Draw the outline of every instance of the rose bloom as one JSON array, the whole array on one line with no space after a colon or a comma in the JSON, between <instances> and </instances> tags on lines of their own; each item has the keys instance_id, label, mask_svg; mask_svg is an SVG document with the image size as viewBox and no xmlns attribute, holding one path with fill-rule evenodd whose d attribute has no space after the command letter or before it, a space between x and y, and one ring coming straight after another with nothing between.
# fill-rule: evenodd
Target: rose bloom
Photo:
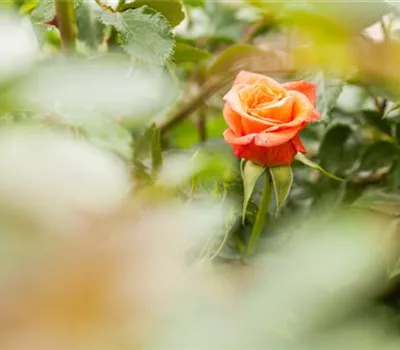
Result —
<instances>
[{"instance_id":1,"label":"rose bloom","mask_svg":"<svg viewBox=\"0 0 400 350\"><path fill-rule=\"evenodd\" d=\"M298 134L309 122L320 120L320 114L315 110L316 94L316 85L303 81L280 84L271 78L258 74L242 71L238 75L231 89L224 98L226 102L224 107L223 114L229 128L225 130L223 135L226 142L232 145L233 151L237 157L246 159L263 166L290 165L298 152L306 152Z\"/></svg>"}]
</instances>

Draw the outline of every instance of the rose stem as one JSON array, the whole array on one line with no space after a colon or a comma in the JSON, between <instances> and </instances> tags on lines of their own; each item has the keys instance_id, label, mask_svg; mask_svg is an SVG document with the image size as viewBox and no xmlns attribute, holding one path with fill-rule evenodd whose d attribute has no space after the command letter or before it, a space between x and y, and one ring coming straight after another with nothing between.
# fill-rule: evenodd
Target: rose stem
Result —
<instances>
[{"instance_id":1,"label":"rose stem","mask_svg":"<svg viewBox=\"0 0 400 350\"><path fill-rule=\"evenodd\" d=\"M254 252L257 246L261 236L262 231L264 227L266 220L270 203L272 198L272 191L271 180L268 170L265 173L265 179L264 186L262 194L260 201L260 205L257 214L255 222L253 226L249 241L247 246L246 253L246 257L251 256Z\"/></svg>"},{"instance_id":2,"label":"rose stem","mask_svg":"<svg viewBox=\"0 0 400 350\"><path fill-rule=\"evenodd\" d=\"M62 47L65 53L73 53L76 48L76 25L74 4L74 0L55 0L56 13L58 26L60 32Z\"/></svg>"}]
</instances>

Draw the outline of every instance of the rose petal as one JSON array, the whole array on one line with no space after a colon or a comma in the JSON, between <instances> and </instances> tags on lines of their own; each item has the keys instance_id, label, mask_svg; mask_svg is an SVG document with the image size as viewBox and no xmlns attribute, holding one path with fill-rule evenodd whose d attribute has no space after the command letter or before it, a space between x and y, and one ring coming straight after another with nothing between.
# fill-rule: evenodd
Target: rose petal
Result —
<instances>
[{"instance_id":1,"label":"rose petal","mask_svg":"<svg viewBox=\"0 0 400 350\"><path fill-rule=\"evenodd\" d=\"M306 81L300 81L296 82L290 82L282 84L282 86L286 89L290 91L290 90L297 91L305 95L314 107L315 107L316 103L316 97L317 89L316 85Z\"/></svg>"},{"instance_id":2,"label":"rose petal","mask_svg":"<svg viewBox=\"0 0 400 350\"><path fill-rule=\"evenodd\" d=\"M240 135L240 137L243 133L243 129L241 120L242 118L236 111L232 109L229 103L225 103L223 111L223 115L225 120L229 127L236 135Z\"/></svg>"},{"instance_id":3,"label":"rose petal","mask_svg":"<svg viewBox=\"0 0 400 350\"><path fill-rule=\"evenodd\" d=\"M240 130L247 134L249 133L262 132L276 124L266 120L265 120L250 116L245 110L239 97L237 86L234 86L225 96L224 98L226 102L232 110L241 116L241 126L242 130ZM236 134L241 135L243 132L237 132L239 129L239 127L234 128L228 123L231 129L235 130ZM238 120L237 119L231 120L232 124L235 123L237 127Z\"/></svg>"},{"instance_id":4,"label":"rose petal","mask_svg":"<svg viewBox=\"0 0 400 350\"><path fill-rule=\"evenodd\" d=\"M290 130L294 129L298 131L302 129L307 123L303 120L297 119L299 120L294 120L288 123L281 124L273 126L265 130L265 132L280 132L286 130Z\"/></svg>"},{"instance_id":5,"label":"rose petal","mask_svg":"<svg viewBox=\"0 0 400 350\"><path fill-rule=\"evenodd\" d=\"M223 132L223 136L226 142L232 145L247 145L252 142L256 134L249 134L245 136L237 136L231 129L227 129Z\"/></svg>"},{"instance_id":6,"label":"rose petal","mask_svg":"<svg viewBox=\"0 0 400 350\"><path fill-rule=\"evenodd\" d=\"M295 91L288 91L288 94L295 97L295 102L293 112L295 119L299 119L304 120L308 123L309 122L320 121L321 117L320 113L316 111L314 107L307 97L303 94L299 92Z\"/></svg>"},{"instance_id":7,"label":"rose petal","mask_svg":"<svg viewBox=\"0 0 400 350\"><path fill-rule=\"evenodd\" d=\"M297 134L300 130L296 128L292 128L290 129L289 129L277 132L269 132L257 134L254 139L255 144L258 146L267 148L268 147L275 147L283 144L288 142L298 135Z\"/></svg>"},{"instance_id":8,"label":"rose petal","mask_svg":"<svg viewBox=\"0 0 400 350\"><path fill-rule=\"evenodd\" d=\"M278 82L273 79L260 74L250 72L246 71L240 71L234 82L234 85L249 85L253 84L262 80L266 81L266 82L271 89L272 90L276 93L281 93L285 95L286 95L286 89L281 86Z\"/></svg>"},{"instance_id":9,"label":"rose petal","mask_svg":"<svg viewBox=\"0 0 400 350\"><path fill-rule=\"evenodd\" d=\"M307 152L299 136L300 135L296 135L292 140L293 145L294 145L298 152L304 153L308 153Z\"/></svg>"},{"instance_id":10,"label":"rose petal","mask_svg":"<svg viewBox=\"0 0 400 350\"><path fill-rule=\"evenodd\" d=\"M256 108L252 109L252 112L256 113L260 118L265 118L270 120L274 120L285 123L290 122L293 118L293 106L296 99L292 96L287 96L278 102L274 104L266 105L261 105Z\"/></svg>"},{"instance_id":11,"label":"rose petal","mask_svg":"<svg viewBox=\"0 0 400 350\"><path fill-rule=\"evenodd\" d=\"M255 163L265 166L290 165L294 158L297 153L296 149L292 142L288 142L279 146L275 147L267 148L258 146L253 142L247 145L234 145L232 148L234 153L237 157L247 159L252 161Z\"/></svg>"},{"instance_id":12,"label":"rose petal","mask_svg":"<svg viewBox=\"0 0 400 350\"><path fill-rule=\"evenodd\" d=\"M270 132L275 132L279 131L293 128L300 129L304 127L307 123L316 121L320 120L321 116L314 108L311 103L305 95L296 91L287 91L291 96L295 97L293 108L293 113L294 119L290 122L274 126L273 126L265 131Z\"/></svg>"}]
</instances>

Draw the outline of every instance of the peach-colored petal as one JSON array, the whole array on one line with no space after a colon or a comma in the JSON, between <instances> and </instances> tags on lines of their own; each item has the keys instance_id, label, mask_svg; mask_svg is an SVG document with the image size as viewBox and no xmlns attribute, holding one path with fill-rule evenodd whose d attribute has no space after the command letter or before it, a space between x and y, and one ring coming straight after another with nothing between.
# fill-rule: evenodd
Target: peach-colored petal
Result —
<instances>
[{"instance_id":1,"label":"peach-colored petal","mask_svg":"<svg viewBox=\"0 0 400 350\"><path fill-rule=\"evenodd\" d=\"M276 125L275 123L271 123L271 121L262 119L260 118L256 118L246 114L246 116L242 118L242 124L245 134L254 133L261 133Z\"/></svg>"},{"instance_id":2,"label":"peach-colored petal","mask_svg":"<svg viewBox=\"0 0 400 350\"><path fill-rule=\"evenodd\" d=\"M261 104L278 102L281 99L286 96L287 92L283 93L275 93L264 79L251 85L237 85L237 90L241 101L243 105L249 108L252 108Z\"/></svg>"},{"instance_id":3,"label":"peach-colored petal","mask_svg":"<svg viewBox=\"0 0 400 350\"><path fill-rule=\"evenodd\" d=\"M235 85L224 97L223 99L229 104L232 109L240 115L241 115L245 114L245 110L239 95L239 89Z\"/></svg>"},{"instance_id":4,"label":"peach-colored petal","mask_svg":"<svg viewBox=\"0 0 400 350\"><path fill-rule=\"evenodd\" d=\"M296 99L292 96L287 96L282 99L278 102L274 104L266 105L259 105L258 107L251 110L251 114L259 116L259 118L273 120L284 123L290 122L293 118L293 106Z\"/></svg>"},{"instance_id":5,"label":"peach-colored petal","mask_svg":"<svg viewBox=\"0 0 400 350\"><path fill-rule=\"evenodd\" d=\"M300 130L306 126L304 125L308 124L303 120L297 119L294 120L288 123L285 123L273 126L267 129L266 132L281 132L285 130L289 130L293 129Z\"/></svg>"},{"instance_id":6,"label":"peach-colored petal","mask_svg":"<svg viewBox=\"0 0 400 350\"><path fill-rule=\"evenodd\" d=\"M297 153L297 151L292 142L288 142L279 146L275 147L267 148L258 146L253 142L247 145L234 145L232 148L234 153L237 157L242 158L253 161L255 163L268 167L268 166L289 165L291 164L294 158Z\"/></svg>"},{"instance_id":7,"label":"peach-colored petal","mask_svg":"<svg viewBox=\"0 0 400 350\"><path fill-rule=\"evenodd\" d=\"M295 101L293 110L293 114L296 119L305 120L303 121L310 122L319 121L321 117L320 113L316 111L314 107L305 95L299 92L295 91L288 91L288 94L295 97Z\"/></svg>"},{"instance_id":8,"label":"peach-colored petal","mask_svg":"<svg viewBox=\"0 0 400 350\"><path fill-rule=\"evenodd\" d=\"M228 122L228 126L235 130L236 133L241 135L244 131L245 134L257 132L262 132L270 127L275 125L275 123L271 123L271 121L260 119L252 116L247 113L239 97L236 87L233 87L225 96L224 98L229 107L241 117L241 133L237 132L239 128L238 124L236 128L234 128ZM238 119L233 119L235 120L231 120L232 123L238 123Z\"/></svg>"},{"instance_id":9,"label":"peach-colored petal","mask_svg":"<svg viewBox=\"0 0 400 350\"><path fill-rule=\"evenodd\" d=\"M229 103L225 103L223 111L223 115L226 122L231 130L237 135L238 135L242 136L243 134L242 122L241 121L242 118L237 112L232 109Z\"/></svg>"},{"instance_id":10,"label":"peach-colored petal","mask_svg":"<svg viewBox=\"0 0 400 350\"><path fill-rule=\"evenodd\" d=\"M237 136L231 129L227 129L223 132L223 136L226 142L232 145L247 145L252 142L256 134L249 134L245 136Z\"/></svg>"},{"instance_id":11,"label":"peach-colored petal","mask_svg":"<svg viewBox=\"0 0 400 350\"><path fill-rule=\"evenodd\" d=\"M250 85L258 82L262 80L264 80L272 90L276 93L281 93L285 94L286 90L286 89L281 86L278 82L273 79L263 75L246 71L241 71L236 78L234 82L234 85Z\"/></svg>"},{"instance_id":12,"label":"peach-colored petal","mask_svg":"<svg viewBox=\"0 0 400 350\"><path fill-rule=\"evenodd\" d=\"M316 85L306 81L298 81L296 82L290 82L282 84L282 85L285 89L290 90L297 91L305 95L314 107L315 107L316 103L316 97L317 89Z\"/></svg>"},{"instance_id":13,"label":"peach-colored petal","mask_svg":"<svg viewBox=\"0 0 400 350\"><path fill-rule=\"evenodd\" d=\"M258 146L267 148L270 147L275 147L283 144L290 141L291 140L298 134L299 130L300 129L293 128L277 132L269 132L257 134L254 139L255 144Z\"/></svg>"}]
</instances>

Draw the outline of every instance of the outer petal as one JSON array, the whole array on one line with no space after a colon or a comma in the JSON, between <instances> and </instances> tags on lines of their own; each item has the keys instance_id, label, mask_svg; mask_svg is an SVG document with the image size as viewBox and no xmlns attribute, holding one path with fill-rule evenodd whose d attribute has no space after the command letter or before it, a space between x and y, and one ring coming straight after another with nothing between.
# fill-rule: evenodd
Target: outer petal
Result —
<instances>
[{"instance_id":1,"label":"outer petal","mask_svg":"<svg viewBox=\"0 0 400 350\"><path fill-rule=\"evenodd\" d=\"M317 112L312 105L305 95L296 91L288 91L289 95L294 96L295 100L293 107L293 115L294 119L290 122L274 126L266 130L268 132L276 132L293 128L300 130L305 127L306 123L317 121L321 119L320 113Z\"/></svg>"},{"instance_id":2,"label":"outer petal","mask_svg":"<svg viewBox=\"0 0 400 350\"><path fill-rule=\"evenodd\" d=\"M294 128L290 128L292 129L289 129L277 132L269 132L257 134L254 139L254 141L257 146L266 147L276 147L283 144L288 142L298 135L299 129Z\"/></svg>"},{"instance_id":3,"label":"outer petal","mask_svg":"<svg viewBox=\"0 0 400 350\"><path fill-rule=\"evenodd\" d=\"M320 113L316 111L314 107L305 95L296 91L288 91L289 95L294 96L296 100L294 106L293 111L294 119L301 120L308 122L312 122L317 121L321 119Z\"/></svg>"},{"instance_id":4,"label":"outer petal","mask_svg":"<svg viewBox=\"0 0 400 350\"><path fill-rule=\"evenodd\" d=\"M237 76L234 82L234 85L249 85L253 84L262 80L266 81L268 85L274 92L279 93L285 94L286 90L283 86L273 79L263 75L246 71L241 71Z\"/></svg>"},{"instance_id":5,"label":"outer petal","mask_svg":"<svg viewBox=\"0 0 400 350\"><path fill-rule=\"evenodd\" d=\"M223 111L223 115L225 120L228 125L229 128L237 135L243 136L243 129L241 119L243 118L235 111L234 111L228 103L225 103Z\"/></svg>"},{"instance_id":6,"label":"outer petal","mask_svg":"<svg viewBox=\"0 0 400 350\"><path fill-rule=\"evenodd\" d=\"M247 159L264 166L290 165L294 158L297 153L296 147L290 142L281 145L276 147L267 148L258 146L253 142L247 145L233 145L233 152L237 157Z\"/></svg>"},{"instance_id":7,"label":"outer petal","mask_svg":"<svg viewBox=\"0 0 400 350\"><path fill-rule=\"evenodd\" d=\"M298 81L296 82L291 82L283 84L282 85L285 89L290 90L297 91L305 95L314 107L315 107L316 103L316 97L317 89L316 85L306 81Z\"/></svg>"},{"instance_id":8,"label":"outer petal","mask_svg":"<svg viewBox=\"0 0 400 350\"><path fill-rule=\"evenodd\" d=\"M298 152L304 153L308 153L307 152L299 136L300 135L296 135L292 140L293 145L294 145Z\"/></svg>"},{"instance_id":9,"label":"outer petal","mask_svg":"<svg viewBox=\"0 0 400 350\"><path fill-rule=\"evenodd\" d=\"M251 134L244 136L237 136L231 129L227 129L223 132L223 136L225 140L228 144L235 145L247 145L251 143L256 135L257 134Z\"/></svg>"}]
</instances>

